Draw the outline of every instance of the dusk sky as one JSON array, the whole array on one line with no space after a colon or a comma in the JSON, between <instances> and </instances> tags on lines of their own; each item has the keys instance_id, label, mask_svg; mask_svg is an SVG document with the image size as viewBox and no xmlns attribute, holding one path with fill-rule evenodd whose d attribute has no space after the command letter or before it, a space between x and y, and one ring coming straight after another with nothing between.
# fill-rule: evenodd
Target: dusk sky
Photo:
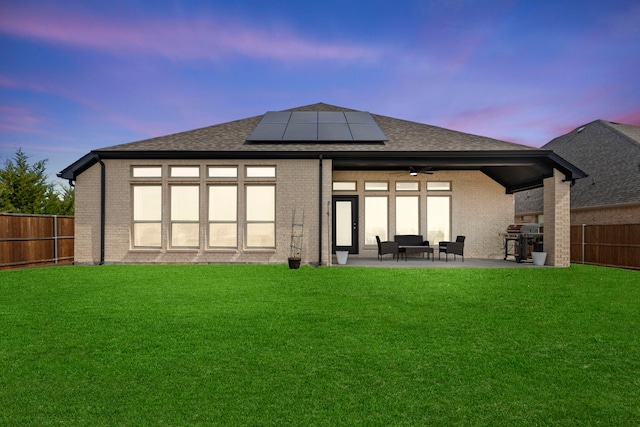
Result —
<instances>
[{"instance_id":1,"label":"dusk sky","mask_svg":"<svg viewBox=\"0 0 640 427\"><path fill-rule=\"evenodd\" d=\"M192 129L319 102L357 109L538 147L583 124L601 119L640 126L640 0L473 1L469 0L317 1L56 1L0 0L0 163L6 162L20 146L34 160L49 159L47 170L51 176L93 149Z\"/></svg>"}]
</instances>

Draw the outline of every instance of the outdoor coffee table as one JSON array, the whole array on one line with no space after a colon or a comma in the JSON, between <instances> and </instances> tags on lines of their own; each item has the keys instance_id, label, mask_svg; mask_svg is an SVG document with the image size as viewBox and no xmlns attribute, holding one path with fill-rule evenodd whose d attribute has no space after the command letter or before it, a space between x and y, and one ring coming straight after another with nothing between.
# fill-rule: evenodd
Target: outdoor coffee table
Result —
<instances>
[{"instance_id":1,"label":"outdoor coffee table","mask_svg":"<svg viewBox=\"0 0 640 427\"><path fill-rule=\"evenodd\" d=\"M426 252L428 261L430 253L432 261L434 261L434 249L429 246L398 246L399 251L398 255L403 254L406 262L407 260L407 254L412 253L422 253L423 257Z\"/></svg>"}]
</instances>

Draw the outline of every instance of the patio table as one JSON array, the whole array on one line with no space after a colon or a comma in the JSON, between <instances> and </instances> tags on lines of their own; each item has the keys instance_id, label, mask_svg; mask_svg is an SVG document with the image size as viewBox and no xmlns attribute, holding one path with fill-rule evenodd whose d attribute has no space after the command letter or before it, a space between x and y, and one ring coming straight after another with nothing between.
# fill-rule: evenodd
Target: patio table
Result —
<instances>
[{"instance_id":1,"label":"patio table","mask_svg":"<svg viewBox=\"0 0 640 427\"><path fill-rule=\"evenodd\" d=\"M434 261L434 248L429 246L415 245L417 246L409 245L399 246L398 249L399 250L398 257L399 258L401 254L404 254L405 261L407 261L407 254L412 253L422 253L423 259L426 252L428 261L430 253L432 261Z\"/></svg>"}]
</instances>

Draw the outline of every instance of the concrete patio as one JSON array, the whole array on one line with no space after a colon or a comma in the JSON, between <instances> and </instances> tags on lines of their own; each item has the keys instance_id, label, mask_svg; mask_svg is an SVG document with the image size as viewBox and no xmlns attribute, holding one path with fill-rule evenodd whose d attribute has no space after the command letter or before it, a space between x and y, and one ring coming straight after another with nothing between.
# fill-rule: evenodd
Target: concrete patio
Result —
<instances>
[{"instance_id":1,"label":"concrete patio","mask_svg":"<svg viewBox=\"0 0 640 427\"><path fill-rule=\"evenodd\" d=\"M393 259L389 256L385 256L381 262L378 258L360 257L356 255L349 255L346 265L342 265L338 264L335 254L332 259L332 267L368 267L391 268L549 268L549 266L536 266L531 261L518 263L511 258L507 260L499 259L465 258L463 262L461 257L456 257L456 261L449 255L449 260L445 262L444 255L440 261L436 256L435 261L419 256L409 257L406 261L403 259L397 260Z\"/></svg>"}]
</instances>

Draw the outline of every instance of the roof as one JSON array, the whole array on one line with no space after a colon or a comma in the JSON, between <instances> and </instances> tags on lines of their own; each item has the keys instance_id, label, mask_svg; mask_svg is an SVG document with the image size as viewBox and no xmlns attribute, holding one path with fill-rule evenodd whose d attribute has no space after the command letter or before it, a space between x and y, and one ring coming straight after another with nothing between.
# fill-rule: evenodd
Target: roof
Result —
<instances>
[{"instance_id":1,"label":"roof","mask_svg":"<svg viewBox=\"0 0 640 427\"><path fill-rule=\"evenodd\" d=\"M146 159L191 158L316 158L320 156L333 159L334 169L407 169L411 167L427 167L435 169L474 169L481 170L504 186L508 192L541 186L543 178L552 175L554 167L567 174L567 179L581 178L581 171L551 152L518 144L371 113L372 117L386 137L384 141L253 141L247 140L265 115L256 116L179 133L94 150L62 171L58 176L67 179L73 179L96 162L98 158ZM320 103L285 110L283 111L353 112L357 110Z\"/></svg>"},{"instance_id":2,"label":"roof","mask_svg":"<svg viewBox=\"0 0 640 427\"><path fill-rule=\"evenodd\" d=\"M599 120L581 126L566 134L554 139L541 148L550 149L588 174L588 178L576 182L571 192L571 209L593 207L640 202L640 127ZM543 208L543 195L541 191L536 190L516 195L516 214L526 213L541 212Z\"/></svg>"}]
</instances>

